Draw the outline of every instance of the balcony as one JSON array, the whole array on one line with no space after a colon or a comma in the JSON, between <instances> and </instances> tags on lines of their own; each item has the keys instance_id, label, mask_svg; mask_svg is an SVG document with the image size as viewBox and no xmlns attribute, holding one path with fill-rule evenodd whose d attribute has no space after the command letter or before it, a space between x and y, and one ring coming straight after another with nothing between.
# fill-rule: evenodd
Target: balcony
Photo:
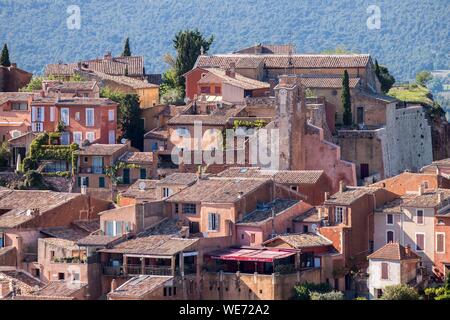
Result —
<instances>
[{"instance_id":1,"label":"balcony","mask_svg":"<svg viewBox=\"0 0 450 320\"><path fill-rule=\"evenodd\" d=\"M72 257L65 257L63 258L55 258L51 260L51 263L70 264L85 264L88 262L86 258Z\"/></svg>"},{"instance_id":2,"label":"balcony","mask_svg":"<svg viewBox=\"0 0 450 320\"><path fill-rule=\"evenodd\" d=\"M97 166L93 166L89 167L80 167L79 169L79 173L86 174L104 174L106 173L106 169L105 167Z\"/></svg>"},{"instance_id":3,"label":"balcony","mask_svg":"<svg viewBox=\"0 0 450 320\"><path fill-rule=\"evenodd\" d=\"M172 276L173 272L171 266L161 266L147 265L143 267L141 265L127 265L126 267L122 266L103 266L103 274L107 276L123 276L130 275L128 276L145 275ZM189 264L184 267L185 274L192 274L196 272L195 265L189 265ZM175 275L180 275L180 271L179 268L175 268Z\"/></svg>"}]
</instances>

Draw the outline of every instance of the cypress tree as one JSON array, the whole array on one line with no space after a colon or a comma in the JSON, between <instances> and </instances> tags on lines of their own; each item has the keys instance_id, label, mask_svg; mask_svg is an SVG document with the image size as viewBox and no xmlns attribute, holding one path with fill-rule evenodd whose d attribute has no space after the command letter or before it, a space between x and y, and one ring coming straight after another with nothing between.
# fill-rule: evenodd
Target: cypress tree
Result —
<instances>
[{"instance_id":1,"label":"cypress tree","mask_svg":"<svg viewBox=\"0 0 450 320\"><path fill-rule=\"evenodd\" d=\"M1 54L0 61L0 65L3 66L7 67L11 66L11 63L9 57L9 51L6 43L5 43Z\"/></svg>"},{"instance_id":2,"label":"cypress tree","mask_svg":"<svg viewBox=\"0 0 450 320\"><path fill-rule=\"evenodd\" d=\"M129 38L126 38L126 39L123 52L122 55L122 57L127 57L131 56L131 51L129 42Z\"/></svg>"},{"instance_id":3,"label":"cypress tree","mask_svg":"<svg viewBox=\"0 0 450 320\"><path fill-rule=\"evenodd\" d=\"M346 126L350 126L352 123L351 99L350 93L349 80L349 76L347 71L346 69L343 76L342 85L342 93L341 98L343 109L343 124Z\"/></svg>"}]
</instances>

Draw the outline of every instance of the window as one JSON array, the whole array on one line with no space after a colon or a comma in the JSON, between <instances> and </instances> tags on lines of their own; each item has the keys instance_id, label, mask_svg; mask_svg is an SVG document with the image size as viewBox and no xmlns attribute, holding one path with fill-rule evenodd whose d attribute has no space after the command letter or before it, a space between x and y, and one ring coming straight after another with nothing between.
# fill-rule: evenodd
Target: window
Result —
<instances>
[{"instance_id":1,"label":"window","mask_svg":"<svg viewBox=\"0 0 450 320\"><path fill-rule=\"evenodd\" d=\"M88 161L88 157L84 157L84 163L87 163Z\"/></svg>"},{"instance_id":2,"label":"window","mask_svg":"<svg viewBox=\"0 0 450 320\"><path fill-rule=\"evenodd\" d=\"M343 216L344 208L342 207L336 207L335 210L335 224L338 224L343 223Z\"/></svg>"},{"instance_id":3,"label":"window","mask_svg":"<svg viewBox=\"0 0 450 320\"><path fill-rule=\"evenodd\" d=\"M67 126L69 125L69 109L67 108L62 108L61 111L61 120L64 125Z\"/></svg>"},{"instance_id":4,"label":"window","mask_svg":"<svg viewBox=\"0 0 450 320\"><path fill-rule=\"evenodd\" d=\"M211 231L219 231L219 220L220 218L218 214L214 213L208 213L208 230ZM253 234L251 234L252 240L253 240L254 240L255 235ZM251 242L253 243L255 241L253 241Z\"/></svg>"},{"instance_id":5,"label":"window","mask_svg":"<svg viewBox=\"0 0 450 320\"><path fill-rule=\"evenodd\" d=\"M12 103L12 110L21 111L26 111L28 108L28 104L25 102L18 102L16 103Z\"/></svg>"},{"instance_id":6,"label":"window","mask_svg":"<svg viewBox=\"0 0 450 320\"><path fill-rule=\"evenodd\" d=\"M80 281L80 274L75 272L73 274L73 281Z\"/></svg>"},{"instance_id":7,"label":"window","mask_svg":"<svg viewBox=\"0 0 450 320\"><path fill-rule=\"evenodd\" d=\"M394 231L390 230L389 229L386 233L386 243L393 242L394 242Z\"/></svg>"},{"instance_id":8,"label":"window","mask_svg":"<svg viewBox=\"0 0 450 320\"><path fill-rule=\"evenodd\" d=\"M206 87L201 87L201 93L205 94L209 94L210 92L210 87L208 86Z\"/></svg>"},{"instance_id":9,"label":"window","mask_svg":"<svg viewBox=\"0 0 450 320\"><path fill-rule=\"evenodd\" d=\"M183 213L186 214L196 214L196 204L188 203L184 204L183 205Z\"/></svg>"},{"instance_id":10,"label":"window","mask_svg":"<svg viewBox=\"0 0 450 320\"><path fill-rule=\"evenodd\" d=\"M384 280L388 280L389 278L389 264L384 262L382 263L381 264L381 279Z\"/></svg>"},{"instance_id":11,"label":"window","mask_svg":"<svg viewBox=\"0 0 450 320\"><path fill-rule=\"evenodd\" d=\"M116 140L115 135L115 130L110 130L109 132L108 139L108 143L111 144L115 144Z\"/></svg>"},{"instance_id":12,"label":"window","mask_svg":"<svg viewBox=\"0 0 450 320\"><path fill-rule=\"evenodd\" d=\"M115 114L114 110L109 110L108 113L108 119L111 123L112 122L115 120Z\"/></svg>"},{"instance_id":13,"label":"window","mask_svg":"<svg viewBox=\"0 0 450 320\"><path fill-rule=\"evenodd\" d=\"M75 119L76 121L80 121L80 112L76 112L75 115Z\"/></svg>"},{"instance_id":14,"label":"window","mask_svg":"<svg viewBox=\"0 0 450 320\"><path fill-rule=\"evenodd\" d=\"M178 214L179 212L179 204L177 203L174 205L175 209L175 213Z\"/></svg>"},{"instance_id":15,"label":"window","mask_svg":"<svg viewBox=\"0 0 450 320\"><path fill-rule=\"evenodd\" d=\"M393 225L394 223L393 214L387 214L386 217L386 224L389 225Z\"/></svg>"},{"instance_id":16,"label":"window","mask_svg":"<svg viewBox=\"0 0 450 320\"><path fill-rule=\"evenodd\" d=\"M303 233L308 233L308 225L303 225Z\"/></svg>"},{"instance_id":17,"label":"window","mask_svg":"<svg viewBox=\"0 0 450 320\"><path fill-rule=\"evenodd\" d=\"M140 179L146 179L147 177L147 172L145 168L140 168Z\"/></svg>"},{"instance_id":18,"label":"window","mask_svg":"<svg viewBox=\"0 0 450 320\"><path fill-rule=\"evenodd\" d=\"M163 197L167 198L168 197L171 195L172 195L172 190L169 188L163 188Z\"/></svg>"},{"instance_id":19,"label":"window","mask_svg":"<svg viewBox=\"0 0 450 320\"><path fill-rule=\"evenodd\" d=\"M105 188L105 177L99 177L99 188Z\"/></svg>"},{"instance_id":20,"label":"window","mask_svg":"<svg viewBox=\"0 0 450 320\"><path fill-rule=\"evenodd\" d=\"M57 108L53 107L50 107L50 121L53 122L55 121L55 109Z\"/></svg>"},{"instance_id":21,"label":"window","mask_svg":"<svg viewBox=\"0 0 450 320\"><path fill-rule=\"evenodd\" d=\"M437 234L436 232L436 252L439 253L445 253L445 233L438 232Z\"/></svg>"},{"instance_id":22,"label":"window","mask_svg":"<svg viewBox=\"0 0 450 320\"><path fill-rule=\"evenodd\" d=\"M82 144L82 132L73 132L73 142L79 145L80 147Z\"/></svg>"},{"instance_id":23,"label":"window","mask_svg":"<svg viewBox=\"0 0 450 320\"><path fill-rule=\"evenodd\" d=\"M105 226L104 231L105 235L110 236L119 236L124 234L125 233L130 231L130 226L129 222L108 220L109 221L105 221L104 228Z\"/></svg>"},{"instance_id":24,"label":"window","mask_svg":"<svg viewBox=\"0 0 450 320\"><path fill-rule=\"evenodd\" d=\"M80 179L80 184L79 182L80 186L90 187L89 186L89 177L79 177Z\"/></svg>"},{"instance_id":25,"label":"window","mask_svg":"<svg viewBox=\"0 0 450 320\"><path fill-rule=\"evenodd\" d=\"M423 210L421 210L417 209L416 214L416 223L419 224L424 224L424 214Z\"/></svg>"},{"instance_id":26,"label":"window","mask_svg":"<svg viewBox=\"0 0 450 320\"><path fill-rule=\"evenodd\" d=\"M293 185L289 187L291 188L290 189L293 191L298 192L298 186Z\"/></svg>"},{"instance_id":27,"label":"window","mask_svg":"<svg viewBox=\"0 0 450 320\"><path fill-rule=\"evenodd\" d=\"M50 252L50 260L53 261L55 256L55 252L56 251L52 250Z\"/></svg>"},{"instance_id":28,"label":"window","mask_svg":"<svg viewBox=\"0 0 450 320\"><path fill-rule=\"evenodd\" d=\"M93 142L95 139L95 132L87 132L86 134L86 138L89 142Z\"/></svg>"},{"instance_id":29,"label":"window","mask_svg":"<svg viewBox=\"0 0 450 320\"><path fill-rule=\"evenodd\" d=\"M69 145L70 143L70 133L68 132L63 132L61 135L61 144L64 145Z\"/></svg>"},{"instance_id":30,"label":"window","mask_svg":"<svg viewBox=\"0 0 450 320\"><path fill-rule=\"evenodd\" d=\"M425 242L425 235L422 233L416 233L416 251L422 251L424 250Z\"/></svg>"},{"instance_id":31,"label":"window","mask_svg":"<svg viewBox=\"0 0 450 320\"><path fill-rule=\"evenodd\" d=\"M43 122L45 117L44 116L44 107L32 107L32 121L35 122Z\"/></svg>"},{"instance_id":32,"label":"window","mask_svg":"<svg viewBox=\"0 0 450 320\"><path fill-rule=\"evenodd\" d=\"M255 243L256 241L256 235L253 233L251 233L251 243Z\"/></svg>"},{"instance_id":33,"label":"window","mask_svg":"<svg viewBox=\"0 0 450 320\"><path fill-rule=\"evenodd\" d=\"M65 274L63 273L58 273L58 280L64 280L65 278Z\"/></svg>"},{"instance_id":34,"label":"window","mask_svg":"<svg viewBox=\"0 0 450 320\"><path fill-rule=\"evenodd\" d=\"M197 222L189 222L189 231L191 234L195 234L200 232L200 224Z\"/></svg>"},{"instance_id":35,"label":"window","mask_svg":"<svg viewBox=\"0 0 450 320\"><path fill-rule=\"evenodd\" d=\"M94 109L92 108L87 108L86 111L86 126L94 126Z\"/></svg>"},{"instance_id":36,"label":"window","mask_svg":"<svg viewBox=\"0 0 450 320\"><path fill-rule=\"evenodd\" d=\"M241 234L241 239L243 240L245 238L245 234Z\"/></svg>"}]
</instances>

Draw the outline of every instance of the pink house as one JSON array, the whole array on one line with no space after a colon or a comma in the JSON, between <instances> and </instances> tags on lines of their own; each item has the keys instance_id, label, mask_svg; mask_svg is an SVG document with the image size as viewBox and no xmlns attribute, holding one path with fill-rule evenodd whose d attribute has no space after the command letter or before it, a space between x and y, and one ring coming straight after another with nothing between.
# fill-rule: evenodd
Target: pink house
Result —
<instances>
[{"instance_id":1,"label":"pink house","mask_svg":"<svg viewBox=\"0 0 450 320\"><path fill-rule=\"evenodd\" d=\"M289 233L293 232L293 218L311 209L312 206L302 201L294 200L285 200L277 199L267 203L259 204L256 209L244 215L242 219L236 223L236 231L237 243L241 246L259 246L265 241L279 234Z\"/></svg>"}]
</instances>

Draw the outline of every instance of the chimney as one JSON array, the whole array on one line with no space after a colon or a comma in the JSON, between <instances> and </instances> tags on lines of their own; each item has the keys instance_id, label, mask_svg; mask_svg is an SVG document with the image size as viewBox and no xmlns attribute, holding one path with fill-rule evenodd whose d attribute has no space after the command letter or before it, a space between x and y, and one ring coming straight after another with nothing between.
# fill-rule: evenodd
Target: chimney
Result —
<instances>
[{"instance_id":1,"label":"chimney","mask_svg":"<svg viewBox=\"0 0 450 320\"><path fill-rule=\"evenodd\" d=\"M241 199L243 196L244 194L241 190L238 194L238 199Z\"/></svg>"},{"instance_id":2,"label":"chimney","mask_svg":"<svg viewBox=\"0 0 450 320\"><path fill-rule=\"evenodd\" d=\"M342 179L339 183L339 192L342 193L346 191L346 186L343 180Z\"/></svg>"},{"instance_id":3,"label":"chimney","mask_svg":"<svg viewBox=\"0 0 450 320\"><path fill-rule=\"evenodd\" d=\"M318 207L317 208L318 214L318 218L319 220L323 219L324 214L323 213L323 209L325 209L321 206L320 206Z\"/></svg>"},{"instance_id":4,"label":"chimney","mask_svg":"<svg viewBox=\"0 0 450 320\"><path fill-rule=\"evenodd\" d=\"M104 59L107 60L112 60L112 55L110 51L109 51L104 55Z\"/></svg>"},{"instance_id":5,"label":"chimney","mask_svg":"<svg viewBox=\"0 0 450 320\"><path fill-rule=\"evenodd\" d=\"M232 78L235 78L236 74L236 66L234 62L232 62L231 61L230 66L226 71L226 75Z\"/></svg>"},{"instance_id":6,"label":"chimney","mask_svg":"<svg viewBox=\"0 0 450 320\"><path fill-rule=\"evenodd\" d=\"M325 192L324 195L324 201L327 201L329 198L329 192Z\"/></svg>"},{"instance_id":7,"label":"chimney","mask_svg":"<svg viewBox=\"0 0 450 320\"><path fill-rule=\"evenodd\" d=\"M405 247L405 253L406 255L410 255L411 251L410 245L408 243Z\"/></svg>"},{"instance_id":8,"label":"chimney","mask_svg":"<svg viewBox=\"0 0 450 320\"><path fill-rule=\"evenodd\" d=\"M117 288L117 283L115 277L111 282L111 292L114 292Z\"/></svg>"},{"instance_id":9,"label":"chimney","mask_svg":"<svg viewBox=\"0 0 450 320\"><path fill-rule=\"evenodd\" d=\"M439 176L440 176L440 172L441 174L439 166L436 166L436 175Z\"/></svg>"},{"instance_id":10,"label":"chimney","mask_svg":"<svg viewBox=\"0 0 450 320\"><path fill-rule=\"evenodd\" d=\"M421 183L419 186L418 193L419 195L423 195L424 193L424 185Z\"/></svg>"}]
</instances>

